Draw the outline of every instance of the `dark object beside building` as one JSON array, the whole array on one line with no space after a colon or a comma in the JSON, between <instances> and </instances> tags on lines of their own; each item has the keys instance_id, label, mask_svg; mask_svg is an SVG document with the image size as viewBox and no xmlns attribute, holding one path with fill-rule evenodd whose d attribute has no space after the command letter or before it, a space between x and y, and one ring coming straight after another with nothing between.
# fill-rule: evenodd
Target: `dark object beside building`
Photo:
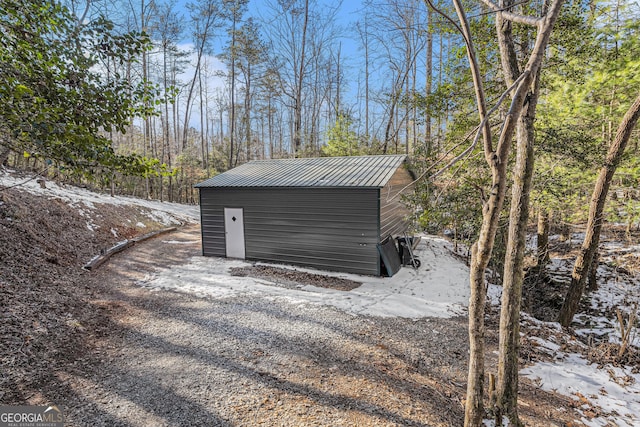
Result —
<instances>
[{"instance_id":1,"label":"dark object beside building","mask_svg":"<svg viewBox=\"0 0 640 427\"><path fill-rule=\"evenodd\" d=\"M201 220L203 255L267 261L314 267L320 269L375 275L384 275L377 246L386 235L399 236L406 232L408 211L401 199L401 193L413 192L413 177L406 165L406 155L368 156L266 160L252 161L195 185L200 191Z\"/></svg>"},{"instance_id":2,"label":"dark object beside building","mask_svg":"<svg viewBox=\"0 0 640 427\"><path fill-rule=\"evenodd\" d=\"M378 248L380 255L382 264L381 269L381 273L388 276L392 276L399 271L402 266L401 261L401 257L395 242L391 236L388 236L378 244Z\"/></svg>"},{"instance_id":3,"label":"dark object beside building","mask_svg":"<svg viewBox=\"0 0 640 427\"><path fill-rule=\"evenodd\" d=\"M398 245L398 249L401 265L404 266L411 265L415 268L419 268L421 263L417 257L415 256L414 251L418 244L421 239L419 236L409 236L405 235L397 238Z\"/></svg>"}]
</instances>

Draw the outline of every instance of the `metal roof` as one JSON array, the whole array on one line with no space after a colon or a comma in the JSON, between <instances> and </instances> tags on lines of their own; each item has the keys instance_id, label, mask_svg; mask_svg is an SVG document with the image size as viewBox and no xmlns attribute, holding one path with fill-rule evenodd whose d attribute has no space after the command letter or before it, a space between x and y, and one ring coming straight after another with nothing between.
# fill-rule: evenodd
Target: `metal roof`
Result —
<instances>
[{"instance_id":1,"label":"metal roof","mask_svg":"<svg viewBox=\"0 0 640 427\"><path fill-rule=\"evenodd\" d=\"M384 187L394 173L406 160L406 155L381 155L379 156L362 156L257 160L249 162L195 185L198 188L221 187L341 187L380 188Z\"/></svg>"}]
</instances>

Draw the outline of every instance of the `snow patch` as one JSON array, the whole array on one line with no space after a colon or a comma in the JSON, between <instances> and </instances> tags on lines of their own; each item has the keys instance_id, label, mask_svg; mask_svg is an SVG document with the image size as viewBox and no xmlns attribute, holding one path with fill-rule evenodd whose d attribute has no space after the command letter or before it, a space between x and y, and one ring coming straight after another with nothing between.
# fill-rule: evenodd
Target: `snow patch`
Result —
<instances>
[{"instance_id":1,"label":"snow patch","mask_svg":"<svg viewBox=\"0 0 640 427\"><path fill-rule=\"evenodd\" d=\"M590 307L595 311L607 311L614 314L616 309L620 310L626 320L629 314L638 308L640 304L640 284L635 277L622 277L615 275L611 268L607 267L601 275L611 279L600 283L598 290L589 294ZM608 336L610 342L620 343L622 339L620 328L617 319L610 319L604 316L586 315L577 315L574 321L576 325L575 330L579 336ZM632 330L630 341L633 346L640 347L640 335L637 327Z\"/></svg>"},{"instance_id":2,"label":"snow patch","mask_svg":"<svg viewBox=\"0 0 640 427\"><path fill-rule=\"evenodd\" d=\"M578 353L563 351L564 347L553 341L555 339L571 345L565 348L581 347L584 352L588 347L574 337L569 337L557 322L543 322L523 313L521 320L527 324L529 329L540 330L542 336L549 336L548 340L530 334L527 339L543 352L553 357L553 361L537 363L521 370L520 374L534 381L543 390L555 392L571 397L579 403L575 405L582 418L576 421L589 427L620 426L640 426L640 374L637 367L627 367L621 368L610 365L600 366L591 363ZM621 338L617 321L595 313L615 313L616 308L627 314L634 309L640 298L640 284L637 277L627 274L622 274L613 267L602 264L598 269L599 289L588 294L587 298L591 307L589 314L581 313L576 316L573 323L575 335L585 342L604 339L610 342L619 342ZM548 267L550 276L570 277L573 259L553 259ZM622 245L608 243L603 247L619 252ZM632 337L633 346L640 347L640 340L635 333ZM547 333L555 330L554 334Z\"/></svg>"},{"instance_id":3,"label":"snow patch","mask_svg":"<svg viewBox=\"0 0 640 427\"><path fill-rule=\"evenodd\" d=\"M483 427L496 427L496 425L495 420L491 419L483 419L482 424L483 422ZM503 416L502 422L502 426L504 427L508 427L510 424L509 419L505 416Z\"/></svg>"},{"instance_id":4,"label":"snow patch","mask_svg":"<svg viewBox=\"0 0 640 427\"><path fill-rule=\"evenodd\" d=\"M581 421L586 425L596 427L613 425L620 426L638 426L640 421L640 374L633 374L631 367L624 368L608 367L604 369L600 369L577 354L566 354L563 360L559 360L552 362L541 362L521 370L520 373L538 383L543 390L557 392L571 397L575 400L585 402L584 409L588 409L588 403L600 409L603 414L592 418L584 416Z\"/></svg>"},{"instance_id":5,"label":"snow patch","mask_svg":"<svg viewBox=\"0 0 640 427\"><path fill-rule=\"evenodd\" d=\"M65 185L59 185L52 181L46 181L46 188L42 188L35 179L19 178L10 175L9 171L0 171L0 186L4 187L17 186L21 189L37 195L62 200L77 208L81 209L80 204L89 209L96 209L96 204L127 205L144 207L152 211L152 219L157 219L165 225L175 225L184 222L197 222L200 218L199 207L194 205L187 205L121 196L112 197L106 194L95 193L83 188Z\"/></svg>"},{"instance_id":6,"label":"snow patch","mask_svg":"<svg viewBox=\"0 0 640 427\"><path fill-rule=\"evenodd\" d=\"M490 305L498 307L501 304L502 286L495 285L490 283L488 286L487 293L487 297L489 300Z\"/></svg>"},{"instance_id":7,"label":"snow patch","mask_svg":"<svg viewBox=\"0 0 640 427\"><path fill-rule=\"evenodd\" d=\"M147 216L152 220L163 224L168 226L171 225L179 225L182 223L173 216L166 212L158 210L155 210L148 212Z\"/></svg>"},{"instance_id":8,"label":"snow patch","mask_svg":"<svg viewBox=\"0 0 640 427\"><path fill-rule=\"evenodd\" d=\"M296 290L276 286L264 279L230 276L230 268L250 266L248 262L219 258L193 257L187 264L174 266L145 282L146 287L177 290L215 298L242 295L260 295L264 297L284 299L294 303L306 303L333 306L348 313L387 317L419 318L426 317L450 317L464 314L469 298L469 269L451 253L449 241L433 236L423 236L415 254L422 260L422 266L417 270L410 267L403 268L391 278L375 277L351 274L324 272L306 268L295 268L296 270L344 278L360 282L361 286L349 292L306 285Z\"/></svg>"},{"instance_id":9,"label":"snow patch","mask_svg":"<svg viewBox=\"0 0 640 427\"><path fill-rule=\"evenodd\" d=\"M162 243L171 244L179 244L177 245L183 244L187 245L189 244L193 244L196 242L192 241L186 241L168 240L162 240Z\"/></svg>"}]
</instances>

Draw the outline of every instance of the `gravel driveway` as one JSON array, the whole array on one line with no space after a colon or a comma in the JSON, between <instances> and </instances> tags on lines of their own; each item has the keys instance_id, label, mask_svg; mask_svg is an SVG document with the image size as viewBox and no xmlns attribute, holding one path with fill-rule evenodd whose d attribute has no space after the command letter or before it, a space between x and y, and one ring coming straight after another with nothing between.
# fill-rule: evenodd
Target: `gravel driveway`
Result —
<instances>
[{"instance_id":1,"label":"gravel driveway","mask_svg":"<svg viewBox=\"0 0 640 427\"><path fill-rule=\"evenodd\" d=\"M152 291L136 283L199 253L199 227L192 227L142 243L115 257L94 275L102 290L91 303L109 322L90 347L92 369L67 370L55 374L67 397L65 410L70 426L382 426L398 425L419 426L462 426L467 347L466 318L427 318L418 320L356 316L325 306L293 303L271 298L240 296L208 298L168 291Z\"/></svg>"}]
</instances>

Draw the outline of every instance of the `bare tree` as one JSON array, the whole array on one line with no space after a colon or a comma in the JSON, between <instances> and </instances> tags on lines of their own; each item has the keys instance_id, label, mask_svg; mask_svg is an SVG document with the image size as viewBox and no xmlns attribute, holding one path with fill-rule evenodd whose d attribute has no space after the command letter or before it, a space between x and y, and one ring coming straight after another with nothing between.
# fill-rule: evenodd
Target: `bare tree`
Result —
<instances>
[{"instance_id":1,"label":"bare tree","mask_svg":"<svg viewBox=\"0 0 640 427\"><path fill-rule=\"evenodd\" d=\"M244 128L244 135L247 160L251 159L252 131L252 116L254 91L253 86L255 75L264 70L259 69L267 62L266 49L260 37L258 26L253 18L249 18L237 31L235 36L235 40L234 56L243 87L244 104L242 121Z\"/></svg>"},{"instance_id":2,"label":"bare tree","mask_svg":"<svg viewBox=\"0 0 640 427\"><path fill-rule=\"evenodd\" d=\"M236 147L236 106L235 102L236 88L236 79L237 35L237 27L246 11L247 0L223 0L227 16L231 22L231 26L229 32L231 37L228 51L229 75L228 75L230 86L229 90L230 96L230 101L229 110L230 114L229 121L229 136L230 146L228 167L231 168L236 165L238 160L236 155L234 161L234 154L240 151L240 147Z\"/></svg>"},{"instance_id":3,"label":"bare tree","mask_svg":"<svg viewBox=\"0 0 640 427\"><path fill-rule=\"evenodd\" d=\"M305 143L312 127L317 127L317 119L320 115L321 103L326 101L326 97L320 95L325 93L325 88L318 87L313 80L324 86L328 80L324 70L329 69L326 65L330 58L331 45L336 37L335 17L340 3L328 7L325 3L321 5L314 0L294 0L292 1L268 1L264 3L269 7L264 11L262 29L270 51L270 68L277 72L279 88L285 108L289 110L285 115L288 119L280 125L289 128L291 147L294 155L301 155Z\"/></svg>"},{"instance_id":4,"label":"bare tree","mask_svg":"<svg viewBox=\"0 0 640 427\"><path fill-rule=\"evenodd\" d=\"M510 149L517 123L522 115L527 93L534 84L541 65L551 32L560 11L562 0L554 0L546 14L540 18L524 16L503 10L488 0L483 1L491 9L502 14L501 18L511 21L536 26L538 33L531 55L519 75L509 87L507 92L511 92L511 103L501 127L497 143L494 148L489 125L484 89L468 21L460 0L453 0L460 24L454 23L464 38L472 74L480 120L480 130L483 138L485 159L492 172L492 183L488 199L484 203L482 214L483 218L478 239L473 245L470 272L471 294L469 308L470 358L465 411L465 426L481 426L484 413L484 336L485 330L484 317L486 294L485 272L492 253L500 213L503 205L507 182L507 166ZM509 61L509 59L501 49L502 61ZM503 310L510 309L503 306ZM433 8L431 1L427 0Z\"/></svg>"},{"instance_id":5,"label":"bare tree","mask_svg":"<svg viewBox=\"0 0 640 427\"><path fill-rule=\"evenodd\" d=\"M126 28L134 28L142 32L149 33L151 18L155 8L154 2L149 0L140 0L140 2L135 4L131 1L127 4L130 8L130 15L126 16L124 24ZM138 78L144 81L150 81L150 75L149 52L143 51L139 59L140 63L140 69L135 71L131 65L132 61L128 64L128 68L126 72L130 80L135 79L134 73L139 72ZM151 149L150 145L151 137L151 118L145 114L142 131L142 150L143 156L148 156ZM145 197L151 198L151 182L148 176L145 179ZM144 108L150 108L149 102Z\"/></svg>"},{"instance_id":6,"label":"bare tree","mask_svg":"<svg viewBox=\"0 0 640 427\"><path fill-rule=\"evenodd\" d=\"M604 220L603 213L606 200L612 178L621 160L628 142L640 116L640 96L639 94L624 116L618 127L615 137L610 146L603 166L597 179L591 200L585 237L579 254L574 264L571 283L559 315L559 321L562 326L568 327L571 323L576 312L585 287L589 269L598 247L600 234Z\"/></svg>"},{"instance_id":7,"label":"bare tree","mask_svg":"<svg viewBox=\"0 0 640 427\"><path fill-rule=\"evenodd\" d=\"M305 76L305 68L307 40L307 35L309 16L309 0L304 0L303 19L299 61L296 70L297 74L295 84L296 86L294 98L294 106L293 110L294 114L294 133L293 137L294 147L294 154L296 157L301 148L302 114L302 89Z\"/></svg>"},{"instance_id":8,"label":"bare tree","mask_svg":"<svg viewBox=\"0 0 640 427\"><path fill-rule=\"evenodd\" d=\"M430 99L433 88L433 57L434 53L433 44L433 12L431 8L428 8L427 13L426 36L426 69L425 90L425 94L427 101L425 104L425 129L424 133L425 141L425 152L427 156L431 156L433 147L432 136L432 130L431 123L432 119L431 114Z\"/></svg>"},{"instance_id":9,"label":"bare tree","mask_svg":"<svg viewBox=\"0 0 640 427\"><path fill-rule=\"evenodd\" d=\"M187 148L189 126L190 112L195 86L198 81L198 76L201 71L202 58L215 28L219 25L222 18L220 7L219 0L200 0L196 3L192 3L188 4L189 11L190 9L193 28L194 47L196 58L193 77L188 85L187 96L185 103L184 119L183 123L182 150Z\"/></svg>"},{"instance_id":10,"label":"bare tree","mask_svg":"<svg viewBox=\"0 0 640 427\"><path fill-rule=\"evenodd\" d=\"M179 62L173 59L177 59L185 53L181 53L177 47L176 42L182 34L182 27L183 25L182 16L176 14L174 2L158 5L157 11L153 19L152 25L153 29L153 36L159 40L162 57L162 83L165 93L170 93L170 88L176 85L175 76L176 70L172 70L172 67L179 66ZM171 142L172 138L171 125L169 106L171 99L167 98L164 103L163 108L163 117L161 117L162 132L163 140L160 152L160 161L172 166L172 149ZM169 188L168 190L169 200L172 200L172 176L169 176ZM161 176L160 187L160 194L163 195L163 179Z\"/></svg>"},{"instance_id":11,"label":"bare tree","mask_svg":"<svg viewBox=\"0 0 640 427\"><path fill-rule=\"evenodd\" d=\"M415 118L416 106L413 102L416 84L418 61L423 53L426 43L422 29L421 3L414 0L394 0L382 4L371 1L367 4L373 11L367 17L370 26L387 29L387 31L377 31L371 34L367 33L367 42L371 44L371 50L377 51L379 62L385 76L383 80L386 84L381 89L384 108L384 136L382 152L387 153L393 143L395 151L400 143L399 134L405 129L405 153L409 148L409 140L412 134L414 139L416 132L412 129L411 118Z\"/></svg>"},{"instance_id":12,"label":"bare tree","mask_svg":"<svg viewBox=\"0 0 640 427\"><path fill-rule=\"evenodd\" d=\"M370 73L369 69L370 65L370 45L368 29L367 17L365 16L363 24L358 23L357 28L361 43L364 50L364 95L365 99L364 124L364 133L368 143L368 141L371 134L370 129L370 114L369 110L370 96L369 86L370 82Z\"/></svg>"},{"instance_id":13,"label":"bare tree","mask_svg":"<svg viewBox=\"0 0 640 427\"><path fill-rule=\"evenodd\" d=\"M266 116L267 126L267 139L263 139L263 144L266 150L267 140L268 139L269 157L274 159L274 153L276 152L276 148L274 144L275 138L275 130L274 117L276 113L276 107L280 93L279 90L277 71L271 68L267 68L264 73L260 76L260 82L258 90L260 103L262 103L261 107L261 111L263 111L262 117Z\"/></svg>"}]
</instances>

